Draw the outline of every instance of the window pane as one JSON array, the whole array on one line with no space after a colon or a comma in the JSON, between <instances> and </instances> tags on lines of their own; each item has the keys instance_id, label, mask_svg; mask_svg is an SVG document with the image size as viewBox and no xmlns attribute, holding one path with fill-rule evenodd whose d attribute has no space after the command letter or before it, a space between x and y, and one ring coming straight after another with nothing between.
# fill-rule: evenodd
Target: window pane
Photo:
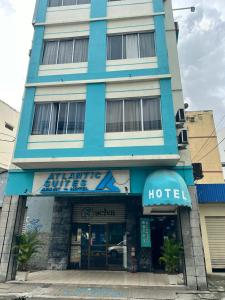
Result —
<instances>
[{"instance_id":1,"label":"window pane","mask_svg":"<svg viewBox=\"0 0 225 300\"><path fill-rule=\"evenodd\" d=\"M107 48L108 50L107 59L110 60L122 59L123 58L122 53L122 35L118 35L114 36L109 36L108 39L108 44Z\"/></svg>"},{"instance_id":2,"label":"window pane","mask_svg":"<svg viewBox=\"0 0 225 300\"><path fill-rule=\"evenodd\" d=\"M76 5L76 0L63 0L63 4L64 6L71 5Z\"/></svg>"},{"instance_id":3,"label":"window pane","mask_svg":"<svg viewBox=\"0 0 225 300\"><path fill-rule=\"evenodd\" d=\"M77 4L89 4L90 2L90 0L77 0Z\"/></svg>"},{"instance_id":4,"label":"window pane","mask_svg":"<svg viewBox=\"0 0 225 300\"><path fill-rule=\"evenodd\" d=\"M49 0L49 7L61 6L62 4L62 0Z\"/></svg>"},{"instance_id":5,"label":"window pane","mask_svg":"<svg viewBox=\"0 0 225 300\"><path fill-rule=\"evenodd\" d=\"M138 34L129 34L127 35L126 36L126 58L137 58L139 57L138 52Z\"/></svg>"},{"instance_id":6,"label":"window pane","mask_svg":"<svg viewBox=\"0 0 225 300\"><path fill-rule=\"evenodd\" d=\"M148 98L150 99L143 99L143 114L144 126L144 130L161 130L162 128L161 121L160 102L160 98L154 99Z\"/></svg>"},{"instance_id":7,"label":"window pane","mask_svg":"<svg viewBox=\"0 0 225 300\"><path fill-rule=\"evenodd\" d=\"M76 62L86 62L88 57L88 39L76 39L75 42L74 53L74 57L73 61Z\"/></svg>"},{"instance_id":8,"label":"window pane","mask_svg":"<svg viewBox=\"0 0 225 300\"><path fill-rule=\"evenodd\" d=\"M154 33L152 32L148 32L150 33L142 33L139 35L140 41L140 57L150 57L155 56L155 48Z\"/></svg>"},{"instance_id":9,"label":"window pane","mask_svg":"<svg viewBox=\"0 0 225 300\"><path fill-rule=\"evenodd\" d=\"M115 100L113 101L107 101L106 126L106 132L123 132L123 101L121 100Z\"/></svg>"},{"instance_id":10,"label":"window pane","mask_svg":"<svg viewBox=\"0 0 225 300\"><path fill-rule=\"evenodd\" d=\"M140 100L138 99L133 100L133 99L131 100L125 100L125 123L125 131L140 131L142 130L141 125L141 111Z\"/></svg>"},{"instance_id":11,"label":"window pane","mask_svg":"<svg viewBox=\"0 0 225 300\"><path fill-rule=\"evenodd\" d=\"M43 58L43 64L56 64L57 51L58 47L58 41L49 41L45 43Z\"/></svg>"},{"instance_id":12,"label":"window pane","mask_svg":"<svg viewBox=\"0 0 225 300\"><path fill-rule=\"evenodd\" d=\"M73 40L66 40L64 41L60 41L59 48L58 60L57 63L60 64L67 63L71 63L72 61L73 44Z\"/></svg>"},{"instance_id":13,"label":"window pane","mask_svg":"<svg viewBox=\"0 0 225 300\"><path fill-rule=\"evenodd\" d=\"M74 133L82 133L84 132L84 128L85 110L85 103L83 102L71 102L69 106L68 125L67 129L67 133L71 134Z\"/></svg>"},{"instance_id":14,"label":"window pane","mask_svg":"<svg viewBox=\"0 0 225 300\"><path fill-rule=\"evenodd\" d=\"M84 128L85 112L85 102L79 102L78 104L77 102L77 107L76 120L75 133L82 133L84 132Z\"/></svg>"},{"instance_id":15,"label":"window pane","mask_svg":"<svg viewBox=\"0 0 225 300\"><path fill-rule=\"evenodd\" d=\"M68 105L68 103L60 103L59 113L58 122L57 134L64 134L66 133L67 121Z\"/></svg>"},{"instance_id":16,"label":"window pane","mask_svg":"<svg viewBox=\"0 0 225 300\"><path fill-rule=\"evenodd\" d=\"M33 124L32 133L33 135L37 135L48 134L49 126L50 115L51 109L51 104L49 103L47 104L36 104L35 106L35 110Z\"/></svg>"},{"instance_id":17,"label":"window pane","mask_svg":"<svg viewBox=\"0 0 225 300\"><path fill-rule=\"evenodd\" d=\"M56 134L57 125L58 119L59 107L59 103L52 103L51 116L51 120L50 125L49 134Z\"/></svg>"}]
</instances>

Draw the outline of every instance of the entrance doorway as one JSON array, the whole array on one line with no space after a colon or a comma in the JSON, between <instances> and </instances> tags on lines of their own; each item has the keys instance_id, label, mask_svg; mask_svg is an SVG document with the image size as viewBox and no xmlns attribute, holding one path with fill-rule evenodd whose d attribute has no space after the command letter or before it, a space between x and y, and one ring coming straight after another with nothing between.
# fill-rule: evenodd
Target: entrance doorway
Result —
<instances>
[{"instance_id":1,"label":"entrance doorway","mask_svg":"<svg viewBox=\"0 0 225 300\"><path fill-rule=\"evenodd\" d=\"M101 224L81 224L73 224L71 245L70 266L73 269L86 269L119 270L126 269L126 262L127 252L125 232L125 224L121 223Z\"/></svg>"},{"instance_id":2,"label":"entrance doorway","mask_svg":"<svg viewBox=\"0 0 225 300\"><path fill-rule=\"evenodd\" d=\"M164 270L164 266L159 262L159 258L161 257L162 253L162 248L164 244L164 241L166 237L170 237L177 238L177 216L152 216L151 219L151 230L152 252L152 264L154 271L160 271Z\"/></svg>"}]
</instances>

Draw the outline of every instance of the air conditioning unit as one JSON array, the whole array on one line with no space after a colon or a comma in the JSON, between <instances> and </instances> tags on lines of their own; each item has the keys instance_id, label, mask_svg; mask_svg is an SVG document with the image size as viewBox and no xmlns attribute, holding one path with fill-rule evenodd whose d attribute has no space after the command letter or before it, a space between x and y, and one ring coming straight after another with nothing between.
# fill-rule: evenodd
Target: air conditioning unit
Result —
<instances>
[{"instance_id":1,"label":"air conditioning unit","mask_svg":"<svg viewBox=\"0 0 225 300\"><path fill-rule=\"evenodd\" d=\"M180 109L177 111L176 118L176 127L179 128L183 128L183 126L186 120L185 117L185 113L184 109Z\"/></svg>"},{"instance_id":2,"label":"air conditioning unit","mask_svg":"<svg viewBox=\"0 0 225 300\"><path fill-rule=\"evenodd\" d=\"M181 148L185 148L185 147L188 143L188 136L187 131L188 130L184 129L182 130L181 130L178 136L178 146Z\"/></svg>"}]
</instances>

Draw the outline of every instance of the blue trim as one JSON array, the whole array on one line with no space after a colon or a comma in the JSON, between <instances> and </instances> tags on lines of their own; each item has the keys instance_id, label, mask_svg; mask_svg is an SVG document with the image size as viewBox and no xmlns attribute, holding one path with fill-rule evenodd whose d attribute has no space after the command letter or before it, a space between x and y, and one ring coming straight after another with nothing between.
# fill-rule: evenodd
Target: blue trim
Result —
<instances>
[{"instance_id":1,"label":"blue trim","mask_svg":"<svg viewBox=\"0 0 225 300\"><path fill-rule=\"evenodd\" d=\"M48 0L37 0L38 2L35 18L35 22L38 23L40 23L45 22L46 18L46 14L48 5Z\"/></svg>"},{"instance_id":2,"label":"blue trim","mask_svg":"<svg viewBox=\"0 0 225 300\"><path fill-rule=\"evenodd\" d=\"M153 9L155 13L160 13L164 12L164 7L163 0L153 0Z\"/></svg>"},{"instance_id":3,"label":"blue trim","mask_svg":"<svg viewBox=\"0 0 225 300\"><path fill-rule=\"evenodd\" d=\"M107 0L91 0L91 18L102 18L107 16Z\"/></svg>"},{"instance_id":4,"label":"blue trim","mask_svg":"<svg viewBox=\"0 0 225 300\"><path fill-rule=\"evenodd\" d=\"M32 45L31 56L30 58L28 71L27 78L27 82L29 82L33 80L35 81L38 76L39 68L39 66L41 62L42 56L42 52L44 40L43 41L44 35L45 26L40 26L35 28L34 36Z\"/></svg>"},{"instance_id":5,"label":"blue trim","mask_svg":"<svg viewBox=\"0 0 225 300\"><path fill-rule=\"evenodd\" d=\"M105 84L88 84L87 87L86 111L85 119L84 144L84 148L90 153L95 153L104 148L104 143L105 121Z\"/></svg>"},{"instance_id":6,"label":"blue trim","mask_svg":"<svg viewBox=\"0 0 225 300\"><path fill-rule=\"evenodd\" d=\"M172 92L171 81L170 79L162 79L160 80L161 100L161 107L162 121L164 136L164 142L166 147L172 147L174 153L178 153L178 149L176 132L175 123L174 113L173 102Z\"/></svg>"},{"instance_id":7,"label":"blue trim","mask_svg":"<svg viewBox=\"0 0 225 300\"><path fill-rule=\"evenodd\" d=\"M67 171L75 171L84 170L88 171L101 170L130 170L130 176L131 194L136 195L140 195L142 194L145 182L148 175L158 170L165 169L165 165L160 167L144 167L122 168L117 167L93 168L66 169L47 169L41 170L37 169L29 170L9 170L9 179L7 185L6 191L6 195L25 195L32 194L33 179L35 172L48 172L50 173L60 171L58 172ZM188 166L186 167L167 167L168 170L173 170L177 172L185 181L188 186L193 186L193 179L192 166Z\"/></svg>"},{"instance_id":8,"label":"blue trim","mask_svg":"<svg viewBox=\"0 0 225 300\"><path fill-rule=\"evenodd\" d=\"M29 138L30 133L32 128L33 116L34 106L35 88L26 88L22 108L20 115L20 120L19 129L17 135L16 145L15 150L14 157L17 157L21 151L24 153L27 151L27 146Z\"/></svg>"},{"instance_id":9,"label":"blue trim","mask_svg":"<svg viewBox=\"0 0 225 300\"><path fill-rule=\"evenodd\" d=\"M95 22L91 22L90 27L89 49L88 67L88 71L90 74L94 73L98 73L105 72L106 70L106 47L107 47L106 43L107 39L106 40L107 28L107 22L105 21L97 21ZM96 0L99 1L101 0Z\"/></svg>"},{"instance_id":10,"label":"blue trim","mask_svg":"<svg viewBox=\"0 0 225 300\"><path fill-rule=\"evenodd\" d=\"M155 35L156 51L158 59L158 66L161 71L162 69L164 73L169 73L169 68L168 55L166 38L165 23L165 16L163 15L154 16L155 31ZM154 0L153 3L154 12L157 13L163 12L164 10L163 0Z\"/></svg>"},{"instance_id":11,"label":"blue trim","mask_svg":"<svg viewBox=\"0 0 225 300\"><path fill-rule=\"evenodd\" d=\"M198 200L200 204L219 203L225 203L225 184L197 184L196 186L197 190Z\"/></svg>"}]
</instances>

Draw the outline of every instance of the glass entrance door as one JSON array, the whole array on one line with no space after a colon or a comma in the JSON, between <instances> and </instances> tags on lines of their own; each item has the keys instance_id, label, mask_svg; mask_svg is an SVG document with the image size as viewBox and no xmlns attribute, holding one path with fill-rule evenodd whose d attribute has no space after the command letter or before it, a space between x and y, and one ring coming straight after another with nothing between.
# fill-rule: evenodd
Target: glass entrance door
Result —
<instances>
[{"instance_id":1,"label":"glass entrance door","mask_svg":"<svg viewBox=\"0 0 225 300\"><path fill-rule=\"evenodd\" d=\"M107 250L106 229L106 225L98 224L94 224L96 225L91 225L90 242L90 248L89 265L89 269L104 269L106 268Z\"/></svg>"}]
</instances>

